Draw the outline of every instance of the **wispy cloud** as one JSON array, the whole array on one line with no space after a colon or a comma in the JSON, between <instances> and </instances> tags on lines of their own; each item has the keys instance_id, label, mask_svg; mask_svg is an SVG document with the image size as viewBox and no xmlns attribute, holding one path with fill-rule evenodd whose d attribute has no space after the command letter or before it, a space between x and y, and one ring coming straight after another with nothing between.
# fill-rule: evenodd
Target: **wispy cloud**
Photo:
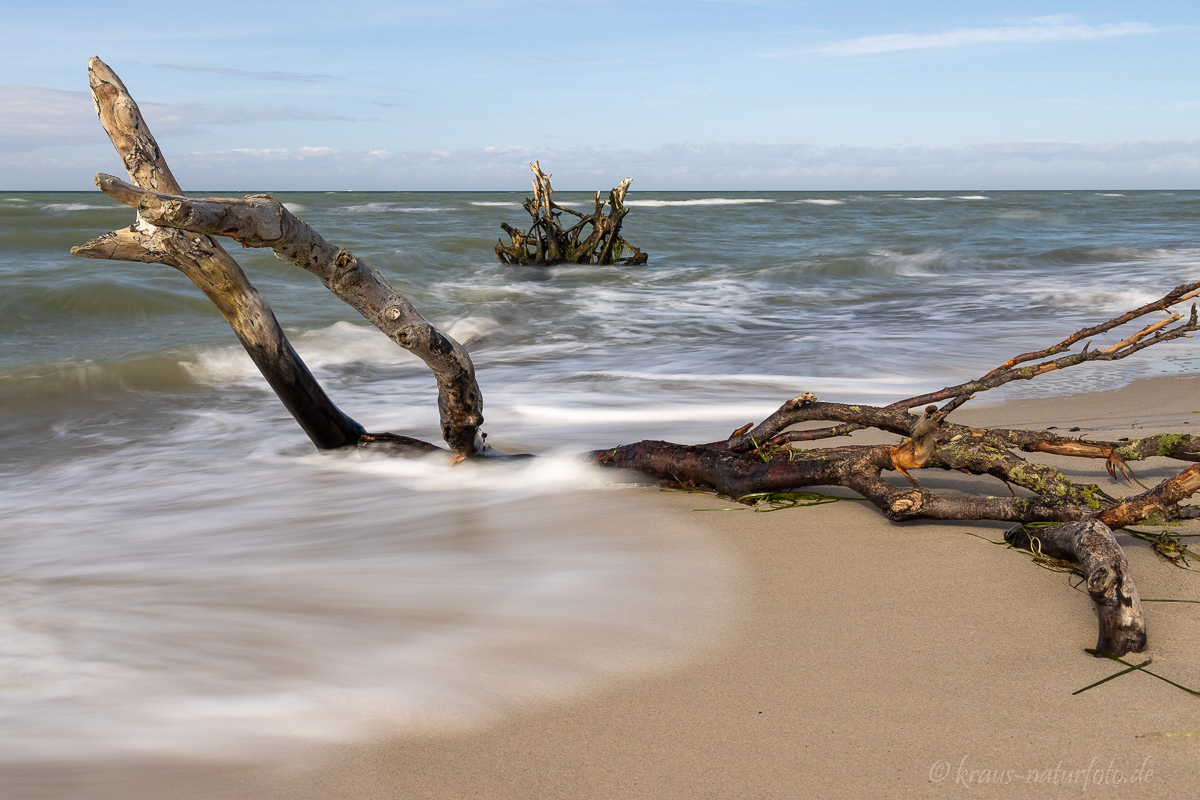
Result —
<instances>
[{"instance_id":1,"label":"wispy cloud","mask_svg":"<svg viewBox=\"0 0 1200 800\"><path fill-rule=\"evenodd\" d=\"M557 189L569 191L605 189L628 175L635 177L634 190L885 190L1103 188L1185 188L1200 180L1200 140L1156 142L998 143L958 147L823 147L814 145L672 144L650 149L552 148L509 145L450 151L369 151L317 147L225 150L187 153L172 161L176 173L189 189L236 185L247 190L271 189L522 190L528 185L528 162L537 159L554 174Z\"/></svg>"},{"instance_id":2,"label":"wispy cloud","mask_svg":"<svg viewBox=\"0 0 1200 800\"><path fill-rule=\"evenodd\" d=\"M87 92L75 92L28 86L0 85L0 107L6 110L0 117L0 152L27 152L59 146L89 145L104 142L105 138L96 116L92 100ZM157 136L181 136L201 132L212 126L234 126L261 123L294 122L351 122L353 118L301 108L265 106L210 109L195 106L145 102L139 106Z\"/></svg>"},{"instance_id":3,"label":"wispy cloud","mask_svg":"<svg viewBox=\"0 0 1200 800\"><path fill-rule=\"evenodd\" d=\"M1130 22L1096 25L1072 23L1067 17L1040 17L997 27L977 28L962 28L933 33L894 33L851 39L832 43L818 49L821 53L839 56L850 56L975 45L1013 43L1032 44L1091 40L1152 34L1161 30L1146 23Z\"/></svg>"},{"instance_id":4,"label":"wispy cloud","mask_svg":"<svg viewBox=\"0 0 1200 800\"><path fill-rule=\"evenodd\" d=\"M189 72L195 72L208 73L248 79L284 82L309 83L342 79L335 76L277 71L256 71L230 68L212 67L160 63L153 65L158 68Z\"/></svg>"},{"instance_id":5,"label":"wispy cloud","mask_svg":"<svg viewBox=\"0 0 1200 800\"><path fill-rule=\"evenodd\" d=\"M56 90L41 87L0 85L0 106L6 110L0 117L0 151L25 152L60 144L84 144L104 136L98 122L89 93Z\"/></svg>"}]
</instances>

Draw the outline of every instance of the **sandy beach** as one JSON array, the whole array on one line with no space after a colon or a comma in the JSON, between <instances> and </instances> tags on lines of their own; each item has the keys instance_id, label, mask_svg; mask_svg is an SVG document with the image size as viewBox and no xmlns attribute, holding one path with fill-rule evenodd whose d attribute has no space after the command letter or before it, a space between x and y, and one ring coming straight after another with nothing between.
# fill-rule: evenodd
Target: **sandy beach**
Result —
<instances>
[{"instance_id":1,"label":"sandy beach","mask_svg":"<svg viewBox=\"0 0 1200 800\"><path fill-rule=\"evenodd\" d=\"M1200 782L1200 699L1148 675L1132 673L1078 695L1072 693L1121 669L1120 665L1084 653L1095 644L1096 622L1090 598L1072 587L1073 577L1040 568L1022 553L997 545L1006 524L965 522L891 524L865 503L852 501L767 513L737 510L717 497L630 488L726 543L745 578L733 590L739 614L724 637L676 668L637 675L571 699L529 706L489 725L454 733L385 739L330 751L297 753L280 767L199 765L141 772L69 773L19 769L10 784L18 797L439 798L702 798L1059 796L1193 797ZM1108 439L1200 426L1199 378L1161 378L1111 392L966 407L955 418L973 425L1081 428L1080 435ZM1149 648L1130 659L1185 686L1200 690L1200 605L1147 602ZM1200 600L1200 576L1169 565L1144 542L1121 536L1143 598ZM1001 484L926 472L921 477L930 488L1006 492ZM1147 485L1180 469L1175 462L1158 459L1132 466ZM1125 491L1097 463L1072 467L1113 493ZM1173 530L1197 533L1194 522Z\"/></svg>"}]
</instances>

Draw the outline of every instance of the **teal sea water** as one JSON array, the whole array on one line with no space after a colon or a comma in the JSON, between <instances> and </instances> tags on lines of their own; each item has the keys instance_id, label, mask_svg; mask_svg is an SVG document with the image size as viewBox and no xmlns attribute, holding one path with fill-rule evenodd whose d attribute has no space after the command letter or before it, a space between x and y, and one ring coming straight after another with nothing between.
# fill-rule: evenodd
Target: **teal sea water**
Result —
<instances>
[{"instance_id":1,"label":"teal sea water","mask_svg":"<svg viewBox=\"0 0 1200 800\"><path fill-rule=\"evenodd\" d=\"M364 256L429 319L468 345L483 389L489 441L500 448L562 455L511 472L318 457L245 358L223 321L186 279L165 266L73 259L68 248L132 221L131 211L96 193L0 193L0 741L0 764L158 755L212 756L299 739L320 741L477 723L525 702L577 692L630 673L675 662L713 638L736 612L717 588L737 582L737 568L718 545L611 490L610 478L576 465L566 454L646 438L707 442L764 415L803 390L837 400L883 403L978 376L1016 353L1039 348L1200 277L1200 192L631 193L624 235L650 255L647 267L506 268L491 255L501 222L524 223L518 193L338 193L280 193L279 198L331 241ZM237 245L231 247L335 402L369 428L437 440L434 384L424 366L392 345L306 274ZM998 397L1113 388L1137 377L1200 371L1200 350L1184 339L1115 365L1088 367L997 392ZM588 194L559 193L560 202L591 203Z\"/></svg>"}]
</instances>

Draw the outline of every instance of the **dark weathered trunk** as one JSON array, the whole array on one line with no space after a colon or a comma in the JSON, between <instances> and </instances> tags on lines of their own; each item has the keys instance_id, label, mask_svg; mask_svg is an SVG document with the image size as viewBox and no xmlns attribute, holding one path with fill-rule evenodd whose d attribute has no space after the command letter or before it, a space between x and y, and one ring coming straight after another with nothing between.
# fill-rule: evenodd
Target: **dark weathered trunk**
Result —
<instances>
[{"instance_id":1,"label":"dark weathered trunk","mask_svg":"<svg viewBox=\"0 0 1200 800\"><path fill-rule=\"evenodd\" d=\"M1109 527L1095 519L1067 524L1041 527L1034 531L1022 526L1011 529L1004 538L1015 547L1034 550L1043 554L1073 562L1084 576L1086 588L1096 605L1099 621L1099 636L1095 650L1115 656L1142 651L1147 643L1146 630L1140 596L1130 574L1127 560Z\"/></svg>"}]
</instances>

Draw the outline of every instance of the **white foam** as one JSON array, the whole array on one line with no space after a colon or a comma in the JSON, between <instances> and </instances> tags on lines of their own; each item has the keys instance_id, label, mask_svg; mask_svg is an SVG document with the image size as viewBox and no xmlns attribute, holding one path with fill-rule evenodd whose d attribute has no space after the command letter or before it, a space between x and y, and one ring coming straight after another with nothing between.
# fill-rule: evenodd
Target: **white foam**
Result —
<instances>
[{"instance_id":1,"label":"white foam","mask_svg":"<svg viewBox=\"0 0 1200 800\"><path fill-rule=\"evenodd\" d=\"M408 206L400 203L390 202L375 202L348 206L343 209L344 213L366 214L387 213L429 213L444 212L451 209L439 206Z\"/></svg>"},{"instance_id":2,"label":"white foam","mask_svg":"<svg viewBox=\"0 0 1200 800\"><path fill-rule=\"evenodd\" d=\"M472 316L455 321L446 327L444 333L464 346L469 345L501 327L500 323L494 319L486 317Z\"/></svg>"},{"instance_id":3,"label":"white foam","mask_svg":"<svg viewBox=\"0 0 1200 800\"><path fill-rule=\"evenodd\" d=\"M794 201L790 201L790 204L807 204L823 206L831 206L844 205L845 201L834 199L822 199L815 198L811 199L803 199Z\"/></svg>"},{"instance_id":4,"label":"white foam","mask_svg":"<svg viewBox=\"0 0 1200 800\"><path fill-rule=\"evenodd\" d=\"M636 495L593 491L606 485L606 473L565 458L507 465L322 457L215 462L201 446L162 451L127 449L91 462L77 460L54 480L54 509L17 487L0 497L0 512L8 523L38 536L0 538L0 739L0 761L82 762L134 756L291 757L304 743L360 740L386 732L446 731L490 722L533 703L578 694L620 677L677 664L720 634L735 612L727 593L738 573L723 547Z\"/></svg>"},{"instance_id":5,"label":"white foam","mask_svg":"<svg viewBox=\"0 0 1200 800\"><path fill-rule=\"evenodd\" d=\"M417 363L417 359L372 326L339 321L323 328L288 332L289 339L308 367L313 370L328 369L355 363L366 363L378 366ZM243 349L239 345L200 352L181 362L193 379L207 383L231 383L257 379L258 370ZM482 320L474 323L481 332L487 327ZM472 323L465 323L467 331Z\"/></svg>"},{"instance_id":6,"label":"white foam","mask_svg":"<svg viewBox=\"0 0 1200 800\"><path fill-rule=\"evenodd\" d=\"M112 206L106 206L78 203L48 203L41 206L42 210L55 211L74 211L97 210L111 210Z\"/></svg>"},{"instance_id":7,"label":"white foam","mask_svg":"<svg viewBox=\"0 0 1200 800\"><path fill-rule=\"evenodd\" d=\"M625 206L658 207L689 206L712 206L766 204L775 203L775 199L757 198L709 198L677 200L638 199L626 198Z\"/></svg>"}]
</instances>

